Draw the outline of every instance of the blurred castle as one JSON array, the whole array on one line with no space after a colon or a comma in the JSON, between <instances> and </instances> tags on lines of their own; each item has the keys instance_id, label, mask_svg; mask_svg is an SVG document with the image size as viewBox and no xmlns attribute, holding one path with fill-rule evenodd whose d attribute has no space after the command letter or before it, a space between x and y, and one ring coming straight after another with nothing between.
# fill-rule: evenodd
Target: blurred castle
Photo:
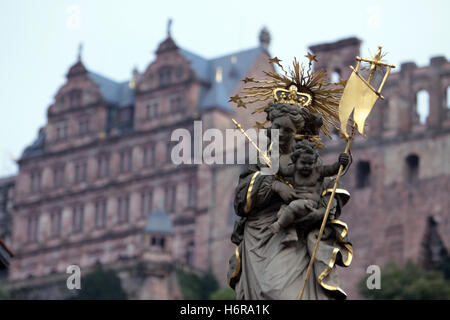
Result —
<instances>
[{"instance_id":1,"label":"blurred castle","mask_svg":"<svg viewBox=\"0 0 450 320\"><path fill-rule=\"evenodd\" d=\"M178 267L194 271L212 269L224 286L229 257L234 249L229 239L235 218L232 206L234 189L240 169L239 165L174 165L170 158L170 133L177 128L185 128L193 132L193 120L202 120L204 128L232 129L231 116L238 119L246 129L252 125L246 109L231 107L227 98L241 90L244 76L261 77L263 70L273 70L267 50L270 40L269 32L262 30L259 47L208 60L179 47L169 34L156 50L156 58L141 75L135 70L130 81L118 83L86 69L81 58L69 69L66 82L55 95L55 102L48 108L48 123L40 132L35 142L25 150L20 160L19 176L0 182L2 193L0 219L14 218L12 230L0 229L2 237L8 239L12 231L11 247L15 254L9 273L8 287L13 290L28 289L28 298L61 298L69 295L65 282L67 265L80 265L83 273L99 263L117 270L131 298L150 299L181 298L174 271ZM350 298L357 297L356 284L371 263L381 266L393 259L402 262L409 258L433 268L450 243L450 216L448 194L450 187L450 115L449 105L450 63L443 57L435 57L428 67L418 67L413 63L402 64L399 71L390 76L383 93L386 99L378 102L370 118L367 139L357 138L352 147L355 161L341 182L353 195L341 218L348 223L355 254L352 267L341 270ZM333 78L347 78L355 56L359 55L360 39L349 38L340 41L311 46L310 50L319 56L315 68L325 68ZM344 149L339 139L328 142L322 156L332 158ZM422 97L425 91L427 117L419 117L417 96Z\"/></svg>"},{"instance_id":2,"label":"blurred castle","mask_svg":"<svg viewBox=\"0 0 450 320\"><path fill-rule=\"evenodd\" d=\"M23 153L19 161L19 174L3 183L4 204L11 203L10 192L14 191L14 213L4 212L5 219L12 217L12 248L15 255L9 271L8 289L27 293L26 298L63 298L71 294L66 287L66 267L78 264L84 274L99 263L117 270L130 297L142 299L181 298L175 275L175 267L195 271L213 269L224 285L229 255L235 249L229 239L236 218L232 207L234 189L240 168L236 165L227 166L198 164L176 166L171 162L171 133L178 128L185 128L194 135L194 120L202 120L203 130L232 128L231 115L250 127L249 112L242 108L234 111L227 100L242 89L242 78L262 75L262 70L273 70L267 50L270 40L268 30L262 29L259 47L208 60L179 47L168 32L167 37L156 49L156 58L141 75L135 69L131 80L119 83L88 70L79 53L78 61L68 70L66 83L57 91L53 104L47 109L48 122L39 132L37 139ZM5 238L11 235L5 230Z\"/></svg>"}]
</instances>

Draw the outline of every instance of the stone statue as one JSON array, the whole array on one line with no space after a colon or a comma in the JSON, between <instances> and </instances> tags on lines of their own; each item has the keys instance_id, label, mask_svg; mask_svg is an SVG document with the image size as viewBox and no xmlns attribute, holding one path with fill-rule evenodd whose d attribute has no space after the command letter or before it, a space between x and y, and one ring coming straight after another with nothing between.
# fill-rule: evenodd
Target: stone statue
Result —
<instances>
[{"instance_id":1,"label":"stone statue","mask_svg":"<svg viewBox=\"0 0 450 320\"><path fill-rule=\"evenodd\" d=\"M312 62L317 60L314 54L308 53L309 64L307 69L294 58L293 70L285 71L277 57L268 60L280 68L281 73L265 72L267 78L260 80L247 77L242 81L252 84L243 89L244 96L235 95L229 100L244 108L255 102L271 100L266 107L257 107L254 112L265 112L268 120L263 124L256 122L257 128L264 128L265 123L270 122L272 126L266 129L277 129L279 133L279 168L277 173L272 175L261 174L261 169L272 164L272 159L268 160L267 153L262 154L265 163L250 166L240 175L234 201L235 213L241 217L235 224L231 240L238 247L230 259L228 275L229 285L236 290L237 299L342 299L347 297L340 285L336 266L349 267L353 256L353 250L348 238L348 226L338 218L350 197L347 191L339 187L339 180L350 160L348 154L356 129L363 135L365 122L373 106L379 97L391 69L396 67L380 60L383 56L380 45L373 59L356 58L357 63L348 81L330 83L325 71L312 71ZM323 148L320 134L329 136L331 127L338 129L347 141L345 151L333 165L323 166L315 148ZM362 61L370 64L370 72L366 80L358 71ZM375 90L373 77L378 70L385 74L380 84ZM349 125L352 129L350 134L346 133ZM233 119L238 128L243 128Z\"/></svg>"},{"instance_id":2,"label":"stone statue","mask_svg":"<svg viewBox=\"0 0 450 320\"><path fill-rule=\"evenodd\" d=\"M237 299L298 299L302 287L305 282L308 266L330 196L334 181L331 176L336 174L340 165L347 166L349 161L348 154L339 156L339 161L332 165L323 166L316 150L320 145L319 131L324 129L324 123L330 123L331 115L336 116L331 108L325 111L319 108L312 108L314 95L319 96L318 92L314 92L300 77L289 80L285 88L279 88L280 82L274 82L273 95L275 100L259 110L266 113L267 122L271 123L270 129L279 129L279 169L276 175L262 175L261 170L266 164L249 165L240 175L234 201L235 212L241 218L236 221L231 240L237 247L235 253L230 259L228 275L228 283L236 292ZM349 199L349 193L340 188L332 201L328 220L315 255L313 271L307 280L303 299L341 299L347 296L340 286L335 265L347 266L351 263L353 251L347 236L348 231L346 224L338 219L344 206ZM235 96L232 101L243 104L243 97ZM330 99L327 107L336 106L336 100ZM316 80L326 81L319 76ZM278 232L280 228L287 232ZM326 88L325 84L319 90Z\"/></svg>"}]
</instances>

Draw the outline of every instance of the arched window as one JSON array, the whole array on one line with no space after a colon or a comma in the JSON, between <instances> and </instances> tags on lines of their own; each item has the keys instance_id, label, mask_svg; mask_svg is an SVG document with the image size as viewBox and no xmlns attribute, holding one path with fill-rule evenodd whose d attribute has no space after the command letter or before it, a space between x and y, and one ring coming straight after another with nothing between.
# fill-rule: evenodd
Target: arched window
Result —
<instances>
[{"instance_id":1,"label":"arched window","mask_svg":"<svg viewBox=\"0 0 450 320\"><path fill-rule=\"evenodd\" d=\"M356 188L361 189L370 186L370 173L371 171L370 162L366 161L359 161L357 165L357 175Z\"/></svg>"},{"instance_id":2,"label":"arched window","mask_svg":"<svg viewBox=\"0 0 450 320\"><path fill-rule=\"evenodd\" d=\"M420 161L419 157L415 154L410 154L405 158L406 168L406 181L409 183L413 183L417 181L418 180L419 168Z\"/></svg>"},{"instance_id":3,"label":"arched window","mask_svg":"<svg viewBox=\"0 0 450 320\"><path fill-rule=\"evenodd\" d=\"M416 111L418 115L418 119L420 124L425 124L429 114L430 109L430 105L429 101L430 101L429 93L425 90L421 90L417 92L416 97Z\"/></svg>"},{"instance_id":4,"label":"arched window","mask_svg":"<svg viewBox=\"0 0 450 320\"><path fill-rule=\"evenodd\" d=\"M336 83L340 81L341 75L341 70L339 68L335 68L331 74L330 79L330 81Z\"/></svg>"}]
</instances>

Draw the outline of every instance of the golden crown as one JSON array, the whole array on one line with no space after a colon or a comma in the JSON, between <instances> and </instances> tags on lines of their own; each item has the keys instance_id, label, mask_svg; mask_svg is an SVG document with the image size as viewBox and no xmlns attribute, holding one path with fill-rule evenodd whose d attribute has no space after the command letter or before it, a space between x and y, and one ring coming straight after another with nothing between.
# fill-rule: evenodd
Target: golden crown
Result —
<instances>
[{"instance_id":1,"label":"golden crown","mask_svg":"<svg viewBox=\"0 0 450 320\"><path fill-rule=\"evenodd\" d=\"M312 101L312 97L310 94L303 92L298 92L298 89L296 85L290 85L288 90L281 88L277 88L273 90L273 94L274 100L278 103L283 103L297 105L301 107L311 106Z\"/></svg>"}]
</instances>

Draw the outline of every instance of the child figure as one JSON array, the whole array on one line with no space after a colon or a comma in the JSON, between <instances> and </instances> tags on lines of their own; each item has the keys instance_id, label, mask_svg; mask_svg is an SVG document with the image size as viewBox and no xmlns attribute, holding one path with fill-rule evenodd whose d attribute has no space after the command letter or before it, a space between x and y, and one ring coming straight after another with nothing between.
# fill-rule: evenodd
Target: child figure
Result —
<instances>
[{"instance_id":1,"label":"child figure","mask_svg":"<svg viewBox=\"0 0 450 320\"><path fill-rule=\"evenodd\" d=\"M345 168L349 162L349 155L345 153L341 153L337 162L331 165L321 165L319 162L319 157L314 144L305 139L296 143L295 147L295 151L291 154L291 158L294 165L286 166L280 163L280 173L285 176L294 176L294 189L297 195L298 199L292 201L287 205L282 205L277 215L278 220L268 227L272 233L277 233L282 229L286 229L286 235L282 242L287 243L298 240L296 230L292 223L296 220L302 218L318 207L321 196L323 179L337 174L341 163Z\"/></svg>"}]
</instances>

